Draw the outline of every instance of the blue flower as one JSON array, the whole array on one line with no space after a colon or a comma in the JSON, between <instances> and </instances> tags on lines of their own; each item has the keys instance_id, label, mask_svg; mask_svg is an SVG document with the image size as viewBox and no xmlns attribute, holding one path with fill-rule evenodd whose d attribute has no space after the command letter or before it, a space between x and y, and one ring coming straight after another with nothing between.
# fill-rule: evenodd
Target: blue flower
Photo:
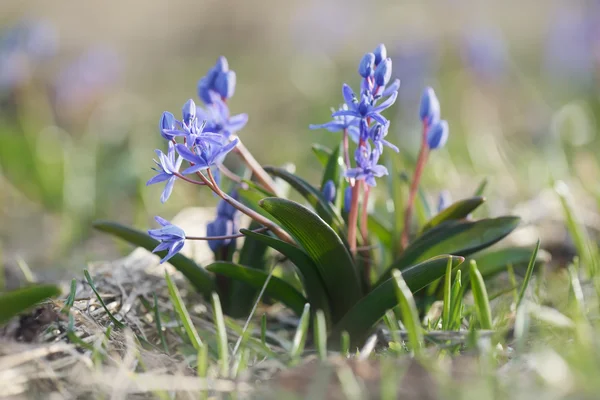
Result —
<instances>
[{"instance_id":1,"label":"blue flower","mask_svg":"<svg viewBox=\"0 0 600 400\"><path fill-rule=\"evenodd\" d=\"M389 121L387 124L383 125L377 123L372 126L369 130L368 134L374 145L376 150L379 154L383 154L383 147L385 146L390 148L397 153L399 152L399 148L384 139L387 136L389 127Z\"/></svg>"},{"instance_id":2,"label":"blue flower","mask_svg":"<svg viewBox=\"0 0 600 400\"><path fill-rule=\"evenodd\" d=\"M235 134L245 126L248 121L248 116L246 113L230 116L230 110L226 103L220 99L214 99L211 106L206 108L197 107L197 119L206 122L205 130L223 135L228 138Z\"/></svg>"},{"instance_id":3,"label":"blue flower","mask_svg":"<svg viewBox=\"0 0 600 400\"><path fill-rule=\"evenodd\" d=\"M424 124L430 126L438 122L440 118L440 104L434 91L431 87L427 87L424 91L421 99L419 115Z\"/></svg>"},{"instance_id":4,"label":"blue flower","mask_svg":"<svg viewBox=\"0 0 600 400\"><path fill-rule=\"evenodd\" d=\"M187 126L190 126L192 121L196 118L196 110L197 108L194 101L190 98L184 105L182 108L183 123Z\"/></svg>"},{"instance_id":5,"label":"blue flower","mask_svg":"<svg viewBox=\"0 0 600 400\"><path fill-rule=\"evenodd\" d=\"M359 64L358 73L364 78L370 77L373 73L375 66L375 62L376 56L372 53L366 53L361 60Z\"/></svg>"},{"instance_id":6,"label":"blue flower","mask_svg":"<svg viewBox=\"0 0 600 400\"><path fill-rule=\"evenodd\" d=\"M226 236L230 236L234 234L237 229L237 224L235 220L230 219L221 216L217 216L215 220L207 224L207 237ZM229 245L235 241L235 239L227 239L209 240L208 243L211 250L215 253L221 248Z\"/></svg>"},{"instance_id":7,"label":"blue flower","mask_svg":"<svg viewBox=\"0 0 600 400\"><path fill-rule=\"evenodd\" d=\"M177 178L175 174L179 172L183 159L180 157L175 158L175 150L173 142L168 142L169 149L166 155L161 150L155 150L159 160L154 160L158 168L153 168L158 174L151 178L146 184L148 186L157 183L167 181L167 182L161 196L161 202L165 203L171 195L175 181Z\"/></svg>"},{"instance_id":8,"label":"blue flower","mask_svg":"<svg viewBox=\"0 0 600 400\"><path fill-rule=\"evenodd\" d=\"M239 141L237 138L226 144L217 144L210 140L204 140L200 137L191 150L185 145L179 143L175 146L177 151L182 158L194 164L182 172L184 175L193 173L207 169L222 162L226 155L237 145Z\"/></svg>"},{"instance_id":9,"label":"blue flower","mask_svg":"<svg viewBox=\"0 0 600 400\"><path fill-rule=\"evenodd\" d=\"M348 110L342 110L334 112L331 116L350 116L361 119L371 118L376 121L382 124L387 124L387 119L380 115L381 112L394 104L397 96L397 92L393 92L390 96L379 105L374 105L375 99L366 92L363 92L360 102L358 101L353 91L348 85L344 84L342 92L346 103L348 107Z\"/></svg>"},{"instance_id":10,"label":"blue flower","mask_svg":"<svg viewBox=\"0 0 600 400\"><path fill-rule=\"evenodd\" d=\"M373 52L375 56L375 64L376 66L380 64L383 59L384 61L387 57L387 50L384 44L379 44Z\"/></svg>"},{"instance_id":11,"label":"blue flower","mask_svg":"<svg viewBox=\"0 0 600 400\"><path fill-rule=\"evenodd\" d=\"M327 180L323 186L322 191L323 197L328 201L333 203L335 201L336 193L336 188L334 183L333 180Z\"/></svg>"},{"instance_id":12,"label":"blue flower","mask_svg":"<svg viewBox=\"0 0 600 400\"><path fill-rule=\"evenodd\" d=\"M372 152L368 143L358 148L355 153L355 160L358 167L348 169L345 174L346 177L353 178L357 180L364 180L370 186L376 186L375 178L383 176L388 174L386 167L377 164L380 153L376 150Z\"/></svg>"},{"instance_id":13,"label":"blue flower","mask_svg":"<svg viewBox=\"0 0 600 400\"><path fill-rule=\"evenodd\" d=\"M167 140L171 141L174 136L166 134L165 131L175 130L177 121L172 113L164 111L159 122L159 128L161 135Z\"/></svg>"},{"instance_id":14,"label":"blue flower","mask_svg":"<svg viewBox=\"0 0 600 400\"><path fill-rule=\"evenodd\" d=\"M156 215L155 220L163 227L156 229L148 230L148 234L154 239L160 241L160 243L153 251L154 253L161 251L168 250L166 256L159 262L163 263L178 253L184 245L185 239L185 232L180 228L172 224L168 221Z\"/></svg>"},{"instance_id":15,"label":"blue flower","mask_svg":"<svg viewBox=\"0 0 600 400\"><path fill-rule=\"evenodd\" d=\"M352 187L348 186L344 191L343 208L344 212L348 213L350 211L352 199Z\"/></svg>"},{"instance_id":16,"label":"blue flower","mask_svg":"<svg viewBox=\"0 0 600 400\"><path fill-rule=\"evenodd\" d=\"M390 85L385 88L381 94L381 97L388 97L392 95L395 91L397 93L400 87L401 82L400 79L395 79Z\"/></svg>"},{"instance_id":17,"label":"blue flower","mask_svg":"<svg viewBox=\"0 0 600 400\"><path fill-rule=\"evenodd\" d=\"M375 84L380 87L384 87L388 83L391 78L392 70L392 61L390 58L386 58L377 66L375 70L374 75Z\"/></svg>"},{"instance_id":18,"label":"blue flower","mask_svg":"<svg viewBox=\"0 0 600 400\"><path fill-rule=\"evenodd\" d=\"M207 105L213 104L216 100L225 99L232 97L234 93L236 84L236 75L234 71L229 70L229 66L226 57L220 56L215 65L208 71L207 75L203 77L198 81L197 90L199 98Z\"/></svg>"},{"instance_id":19,"label":"blue flower","mask_svg":"<svg viewBox=\"0 0 600 400\"><path fill-rule=\"evenodd\" d=\"M222 98L228 98L232 97L235 91L236 81L236 75L234 71L228 71L219 73L216 78L214 84L214 88L217 93L219 93Z\"/></svg>"},{"instance_id":20,"label":"blue flower","mask_svg":"<svg viewBox=\"0 0 600 400\"><path fill-rule=\"evenodd\" d=\"M428 129L427 134L427 143L430 149L437 149L443 147L447 141L449 133L449 129L447 121L441 120L436 123Z\"/></svg>"},{"instance_id":21,"label":"blue flower","mask_svg":"<svg viewBox=\"0 0 600 400\"><path fill-rule=\"evenodd\" d=\"M357 126L360 120L355 117L351 116L344 115L342 116L334 116L332 121L322 124L312 124L308 126L312 130L321 129L325 129L331 132L337 132L347 130L350 137L354 142L358 143L359 131L358 126ZM339 111L348 111L348 106L344 103L339 109Z\"/></svg>"}]
</instances>

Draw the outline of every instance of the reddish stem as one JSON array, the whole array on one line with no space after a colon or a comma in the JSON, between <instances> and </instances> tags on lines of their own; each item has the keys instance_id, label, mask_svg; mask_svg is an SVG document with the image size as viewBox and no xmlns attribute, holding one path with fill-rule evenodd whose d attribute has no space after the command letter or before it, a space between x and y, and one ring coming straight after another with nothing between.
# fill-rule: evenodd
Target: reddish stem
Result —
<instances>
[{"instance_id":1,"label":"reddish stem","mask_svg":"<svg viewBox=\"0 0 600 400\"><path fill-rule=\"evenodd\" d=\"M244 234L240 233L241 234L227 235L219 236L205 237L189 236L185 236L186 240L219 240L232 239L239 238L245 236ZM255 233L259 233L267 231L269 229L266 227L262 227L251 231Z\"/></svg>"},{"instance_id":2,"label":"reddish stem","mask_svg":"<svg viewBox=\"0 0 600 400\"><path fill-rule=\"evenodd\" d=\"M183 180L190 183L198 185L206 185L205 182L198 181L188 178L183 175L179 173L174 173L174 175Z\"/></svg>"},{"instance_id":3,"label":"reddish stem","mask_svg":"<svg viewBox=\"0 0 600 400\"><path fill-rule=\"evenodd\" d=\"M423 129L422 141L412 182L410 188L409 195L405 211L403 232L401 238L401 248L404 249L408 245L409 235L409 230L411 218L418 187L429 153L429 148L427 142L427 134L428 126L427 122L424 122Z\"/></svg>"},{"instance_id":4,"label":"reddish stem","mask_svg":"<svg viewBox=\"0 0 600 400\"><path fill-rule=\"evenodd\" d=\"M361 181L364 191L362 208L361 213L360 226L361 234L364 243L368 243L368 204L369 198L370 188L365 182Z\"/></svg>"},{"instance_id":5,"label":"reddish stem","mask_svg":"<svg viewBox=\"0 0 600 400\"><path fill-rule=\"evenodd\" d=\"M275 195L278 195L277 190L275 183L271 177L262 167L240 140L234 150L241 157L244 162L256 176L258 180L267 190Z\"/></svg>"},{"instance_id":6,"label":"reddish stem","mask_svg":"<svg viewBox=\"0 0 600 400\"><path fill-rule=\"evenodd\" d=\"M348 240L350 247L351 252L355 257L357 248L356 236L358 215L359 194L360 182L362 181L355 181L352 190L352 194L351 205L349 213L348 222Z\"/></svg>"}]
</instances>

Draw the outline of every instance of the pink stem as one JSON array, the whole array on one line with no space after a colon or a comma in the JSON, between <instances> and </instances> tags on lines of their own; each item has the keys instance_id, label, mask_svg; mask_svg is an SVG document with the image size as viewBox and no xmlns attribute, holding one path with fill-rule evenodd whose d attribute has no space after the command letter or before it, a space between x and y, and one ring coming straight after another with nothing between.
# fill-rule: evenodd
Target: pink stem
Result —
<instances>
[{"instance_id":1,"label":"pink stem","mask_svg":"<svg viewBox=\"0 0 600 400\"><path fill-rule=\"evenodd\" d=\"M356 236L358 215L359 193L360 181L355 181L352 190L352 194L351 205L349 213L348 222L348 240L350 247L351 252L355 257L357 248Z\"/></svg>"},{"instance_id":2,"label":"pink stem","mask_svg":"<svg viewBox=\"0 0 600 400\"><path fill-rule=\"evenodd\" d=\"M429 153L429 149L426 138L428 126L427 122L424 122L423 127L423 133L421 146L416 165L413 179L410 188L409 195L405 211L403 232L401 238L401 248L404 249L408 245L409 235L409 230L414 203L418 189L418 187Z\"/></svg>"}]
</instances>

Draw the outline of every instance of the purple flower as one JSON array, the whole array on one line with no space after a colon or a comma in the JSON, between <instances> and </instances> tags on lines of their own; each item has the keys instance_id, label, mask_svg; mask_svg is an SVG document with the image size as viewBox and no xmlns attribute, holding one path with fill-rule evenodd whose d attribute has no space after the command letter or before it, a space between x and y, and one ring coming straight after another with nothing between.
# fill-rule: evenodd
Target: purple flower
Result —
<instances>
[{"instance_id":1,"label":"purple flower","mask_svg":"<svg viewBox=\"0 0 600 400\"><path fill-rule=\"evenodd\" d=\"M378 66L381 62L381 61L386 59L387 57L387 52L386 48L384 44L379 44L373 52L375 56L375 65Z\"/></svg>"},{"instance_id":2,"label":"purple flower","mask_svg":"<svg viewBox=\"0 0 600 400\"><path fill-rule=\"evenodd\" d=\"M229 66L226 57L220 56L215 65L208 71L207 75L201 78L198 83L197 88L198 96L206 105L210 105L219 99L226 99L232 97L234 93L236 84L236 75L234 71L229 70Z\"/></svg>"},{"instance_id":3,"label":"purple flower","mask_svg":"<svg viewBox=\"0 0 600 400\"><path fill-rule=\"evenodd\" d=\"M235 134L245 126L248 121L248 116L246 113L230 116L230 110L226 103L219 98L213 100L211 106L205 108L197 107L197 119L206 122L205 130L223 135L228 138Z\"/></svg>"},{"instance_id":4,"label":"purple flower","mask_svg":"<svg viewBox=\"0 0 600 400\"><path fill-rule=\"evenodd\" d=\"M432 126L430 126L427 132L427 143L430 149L434 150L443 147L447 141L449 133L449 129L447 121L441 120L436 123Z\"/></svg>"},{"instance_id":5,"label":"purple flower","mask_svg":"<svg viewBox=\"0 0 600 400\"><path fill-rule=\"evenodd\" d=\"M352 187L348 186L344 191L343 208L344 212L348 213L350 211L352 199Z\"/></svg>"},{"instance_id":6,"label":"purple flower","mask_svg":"<svg viewBox=\"0 0 600 400\"><path fill-rule=\"evenodd\" d=\"M166 140L171 141L174 136L166 134L165 131L170 131L175 130L177 121L172 113L164 111L159 122L159 129L161 134Z\"/></svg>"},{"instance_id":7,"label":"purple flower","mask_svg":"<svg viewBox=\"0 0 600 400\"><path fill-rule=\"evenodd\" d=\"M177 178L175 174L178 173L183 161L181 157L175 157L175 150L173 142L168 143L169 148L166 156L161 150L155 150L159 160L154 160L158 168L153 168L158 174L151 178L146 184L147 186L153 184L166 181L167 182L161 196L161 202L165 203L171 195L175 181Z\"/></svg>"},{"instance_id":8,"label":"purple flower","mask_svg":"<svg viewBox=\"0 0 600 400\"><path fill-rule=\"evenodd\" d=\"M226 236L230 236L234 234L237 229L237 224L235 220L229 219L218 215L214 221L207 224L207 237ZM209 240L208 243L211 250L215 253L221 248L229 245L235 242L235 239L219 239L217 240Z\"/></svg>"},{"instance_id":9,"label":"purple flower","mask_svg":"<svg viewBox=\"0 0 600 400\"><path fill-rule=\"evenodd\" d=\"M358 143L359 132L358 127L359 120L356 117L344 115L342 116L334 116L332 121L322 124L312 124L308 126L312 130L321 129L325 129L331 132L337 132L342 131L347 129L350 136L354 142ZM348 111L348 106L344 103L339 109L339 111Z\"/></svg>"},{"instance_id":10,"label":"purple flower","mask_svg":"<svg viewBox=\"0 0 600 400\"><path fill-rule=\"evenodd\" d=\"M397 153L399 152L399 148L384 139L387 136L389 127L389 122L384 125L378 124L374 124L369 130L368 134L374 145L376 150L381 154L383 153L383 147L385 146L390 148Z\"/></svg>"},{"instance_id":11,"label":"purple flower","mask_svg":"<svg viewBox=\"0 0 600 400\"><path fill-rule=\"evenodd\" d=\"M194 101L190 98L184 105L182 108L183 123L187 126L190 126L192 121L196 118L196 110L197 108Z\"/></svg>"},{"instance_id":12,"label":"purple flower","mask_svg":"<svg viewBox=\"0 0 600 400\"><path fill-rule=\"evenodd\" d=\"M225 72L218 73L216 80L215 78L214 87L215 91L223 98L228 98L232 97L235 91L236 81L236 75L234 71L229 71Z\"/></svg>"},{"instance_id":13,"label":"purple flower","mask_svg":"<svg viewBox=\"0 0 600 400\"><path fill-rule=\"evenodd\" d=\"M177 151L181 157L189 162L194 164L182 172L184 175L193 173L207 169L222 162L226 155L237 145L239 141L237 138L226 144L217 144L210 140L203 140L200 136L191 150L186 145L180 144L175 145Z\"/></svg>"},{"instance_id":14,"label":"purple flower","mask_svg":"<svg viewBox=\"0 0 600 400\"><path fill-rule=\"evenodd\" d=\"M163 227L156 229L148 230L148 234L154 239L160 241L160 243L153 251L153 253L161 251L168 250L167 255L159 262L163 263L178 253L184 245L185 239L186 238L185 233L182 229L172 224L168 221L156 215L155 220Z\"/></svg>"},{"instance_id":15,"label":"purple flower","mask_svg":"<svg viewBox=\"0 0 600 400\"><path fill-rule=\"evenodd\" d=\"M375 70L374 75L375 84L380 87L384 87L390 81L392 72L392 61L390 58L386 58L377 66Z\"/></svg>"},{"instance_id":16,"label":"purple flower","mask_svg":"<svg viewBox=\"0 0 600 400\"><path fill-rule=\"evenodd\" d=\"M210 131L203 120L201 120L197 117L198 109L192 99L189 99L182 108L182 121L174 120L174 124L171 124L170 117L164 113L161 119L161 126L164 122L168 127L162 129L162 136L168 140L172 140L176 137L182 136L186 138L186 144L191 148L200 141L206 141L211 142L217 145L223 145L227 140L222 134Z\"/></svg>"},{"instance_id":17,"label":"purple flower","mask_svg":"<svg viewBox=\"0 0 600 400\"><path fill-rule=\"evenodd\" d=\"M419 115L421 120L426 124L430 126L436 123L440 118L440 104L434 91L431 87L427 87L424 91L421 99Z\"/></svg>"},{"instance_id":18,"label":"purple flower","mask_svg":"<svg viewBox=\"0 0 600 400\"><path fill-rule=\"evenodd\" d=\"M345 174L346 177L353 178L357 180L364 180L370 186L376 186L375 178L383 176L388 174L387 168L381 165L377 165L378 159L380 155L377 150L371 151L370 147L368 143L358 148L355 153L355 160L358 167L348 169Z\"/></svg>"},{"instance_id":19,"label":"purple flower","mask_svg":"<svg viewBox=\"0 0 600 400\"><path fill-rule=\"evenodd\" d=\"M366 53L361 60L359 64L358 73L364 78L370 77L373 73L375 66L375 62L376 56L372 53Z\"/></svg>"},{"instance_id":20,"label":"purple flower","mask_svg":"<svg viewBox=\"0 0 600 400\"><path fill-rule=\"evenodd\" d=\"M332 114L333 117L340 116L350 116L361 119L371 118L376 121L382 124L386 124L387 120L380 113L394 104L397 96L397 92L393 92L390 96L379 105L374 105L375 99L366 92L363 92L360 102L358 101L354 92L348 85L344 84L342 92L346 105L347 103L348 110L343 110L337 111Z\"/></svg>"},{"instance_id":21,"label":"purple flower","mask_svg":"<svg viewBox=\"0 0 600 400\"><path fill-rule=\"evenodd\" d=\"M390 85L385 88L381 94L381 97L387 97L391 96L394 92L398 92L401 83L400 79L395 79Z\"/></svg>"},{"instance_id":22,"label":"purple flower","mask_svg":"<svg viewBox=\"0 0 600 400\"><path fill-rule=\"evenodd\" d=\"M333 203L335 200L336 192L336 188L334 183L333 180L327 180L323 186L322 191L323 197L328 201Z\"/></svg>"}]
</instances>

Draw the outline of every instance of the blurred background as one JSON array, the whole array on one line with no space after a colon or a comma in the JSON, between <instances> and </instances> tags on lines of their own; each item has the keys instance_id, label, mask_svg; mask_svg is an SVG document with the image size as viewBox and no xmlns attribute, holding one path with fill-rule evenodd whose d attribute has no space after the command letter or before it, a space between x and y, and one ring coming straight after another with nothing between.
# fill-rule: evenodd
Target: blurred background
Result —
<instances>
[{"instance_id":1,"label":"blurred background","mask_svg":"<svg viewBox=\"0 0 600 400\"><path fill-rule=\"evenodd\" d=\"M450 121L451 136L447 147L431 156L424 179L433 200L442 189L449 189L455 199L470 195L485 176L489 179L490 214L510 211L526 200L543 202L541 195L552 179L564 179L594 203L599 198L598 135L600 64L600 1L474 1L460 0L416 1L298 0L284 1L104 1L100 2L5 0L0 5L0 250L5 264L26 263L42 275L83 268L87 261L113 258L128 249L92 231L90 224L95 218L111 219L143 229L153 226L153 215L170 218L185 206L212 206L217 202L211 195L180 184L167 204L159 203L161 187L144 187L152 172L154 149L165 147L157 127L162 111L168 110L179 116L181 107L188 98L196 99L196 83L222 54L237 73L237 91L230 104L233 113L249 113L249 123L238 135L261 163L277 165L293 161L298 173L314 181L321 170L309 148L314 141L333 147L340 138L325 131L309 131L308 124L328 122L331 108L340 104L342 82L358 87L357 65L362 55L384 42L393 61L394 76L402 80L398 103L386 114L392 121L389 140L398 145L408 168L416 156L420 139L418 113L419 99L424 86L433 86L441 99L443 116Z\"/></svg>"}]
</instances>

